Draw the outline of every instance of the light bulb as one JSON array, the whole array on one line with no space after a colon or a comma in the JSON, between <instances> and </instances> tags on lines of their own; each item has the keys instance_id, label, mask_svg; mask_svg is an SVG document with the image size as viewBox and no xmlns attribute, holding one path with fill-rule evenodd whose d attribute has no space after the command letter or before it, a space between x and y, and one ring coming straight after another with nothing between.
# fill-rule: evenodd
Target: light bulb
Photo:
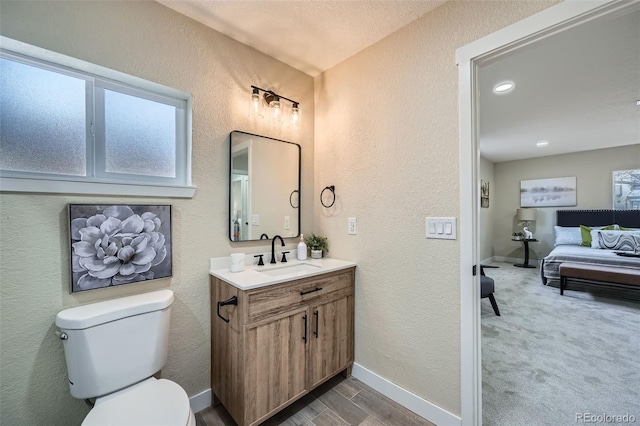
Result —
<instances>
[{"instance_id":1,"label":"light bulb","mask_svg":"<svg viewBox=\"0 0 640 426\"><path fill-rule=\"evenodd\" d=\"M292 119L292 123L293 127L297 129L299 127L300 119L300 115L299 104L294 102L291 112Z\"/></svg>"},{"instance_id":2,"label":"light bulb","mask_svg":"<svg viewBox=\"0 0 640 426\"><path fill-rule=\"evenodd\" d=\"M277 95L274 100L270 103L270 107L274 108L273 109L273 117L274 121L279 122L280 122L281 118L281 104L280 99Z\"/></svg>"},{"instance_id":3,"label":"light bulb","mask_svg":"<svg viewBox=\"0 0 640 426\"><path fill-rule=\"evenodd\" d=\"M258 89L254 88L251 97L251 101L249 115L254 118L261 118L263 117L261 112L262 108L261 99Z\"/></svg>"}]
</instances>

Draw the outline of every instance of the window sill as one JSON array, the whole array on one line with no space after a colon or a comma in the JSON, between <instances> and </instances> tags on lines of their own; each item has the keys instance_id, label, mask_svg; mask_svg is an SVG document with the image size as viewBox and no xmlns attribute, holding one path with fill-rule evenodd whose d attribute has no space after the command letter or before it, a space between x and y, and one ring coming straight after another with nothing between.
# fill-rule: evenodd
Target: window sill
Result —
<instances>
[{"instance_id":1,"label":"window sill","mask_svg":"<svg viewBox=\"0 0 640 426\"><path fill-rule=\"evenodd\" d=\"M84 182L57 180L51 180L20 178L0 177L0 192L31 193L79 194L84 195L142 196L148 197L171 198L192 198L195 193L196 187L192 186L169 186L136 184L118 183Z\"/></svg>"}]
</instances>

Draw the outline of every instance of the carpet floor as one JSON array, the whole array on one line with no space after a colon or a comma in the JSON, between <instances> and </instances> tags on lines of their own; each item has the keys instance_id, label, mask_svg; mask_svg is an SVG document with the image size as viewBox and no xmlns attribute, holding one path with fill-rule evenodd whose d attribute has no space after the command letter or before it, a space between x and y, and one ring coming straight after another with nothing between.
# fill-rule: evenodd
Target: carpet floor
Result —
<instances>
[{"instance_id":1,"label":"carpet floor","mask_svg":"<svg viewBox=\"0 0 640 426\"><path fill-rule=\"evenodd\" d=\"M572 425L586 423L602 423L610 425L640 424L640 301L608 297L607 293L568 290L561 297L556 283L546 286L542 285L538 269L515 268L512 264L495 262L499 269L487 269L486 274L495 280L495 296L501 313L501 317L495 316L488 299L481 299L482 331L482 384L484 425Z\"/></svg>"}]
</instances>

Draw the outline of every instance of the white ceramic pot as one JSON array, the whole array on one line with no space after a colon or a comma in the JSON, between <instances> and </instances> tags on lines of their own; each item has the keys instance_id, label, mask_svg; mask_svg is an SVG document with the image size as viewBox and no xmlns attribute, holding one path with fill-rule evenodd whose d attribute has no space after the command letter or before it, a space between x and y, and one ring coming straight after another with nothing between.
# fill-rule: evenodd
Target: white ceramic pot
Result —
<instances>
[{"instance_id":1,"label":"white ceramic pot","mask_svg":"<svg viewBox=\"0 0 640 426\"><path fill-rule=\"evenodd\" d=\"M311 250L311 258L315 259L319 259L322 258L322 250Z\"/></svg>"}]
</instances>

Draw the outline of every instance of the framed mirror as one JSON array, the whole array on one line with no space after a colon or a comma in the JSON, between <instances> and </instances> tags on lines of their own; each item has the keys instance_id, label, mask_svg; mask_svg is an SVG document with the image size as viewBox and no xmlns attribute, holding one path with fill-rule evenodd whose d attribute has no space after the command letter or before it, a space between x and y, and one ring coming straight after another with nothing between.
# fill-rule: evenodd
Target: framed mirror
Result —
<instances>
[{"instance_id":1,"label":"framed mirror","mask_svg":"<svg viewBox=\"0 0 640 426\"><path fill-rule=\"evenodd\" d=\"M276 234L285 238L300 236L300 209L299 205L301 152L300 145L289 142L238 131L233 131L230 136L229 223L229 237L231 241L254 241L262 239L272 239Z\"/></svg>"}]
</instances>

